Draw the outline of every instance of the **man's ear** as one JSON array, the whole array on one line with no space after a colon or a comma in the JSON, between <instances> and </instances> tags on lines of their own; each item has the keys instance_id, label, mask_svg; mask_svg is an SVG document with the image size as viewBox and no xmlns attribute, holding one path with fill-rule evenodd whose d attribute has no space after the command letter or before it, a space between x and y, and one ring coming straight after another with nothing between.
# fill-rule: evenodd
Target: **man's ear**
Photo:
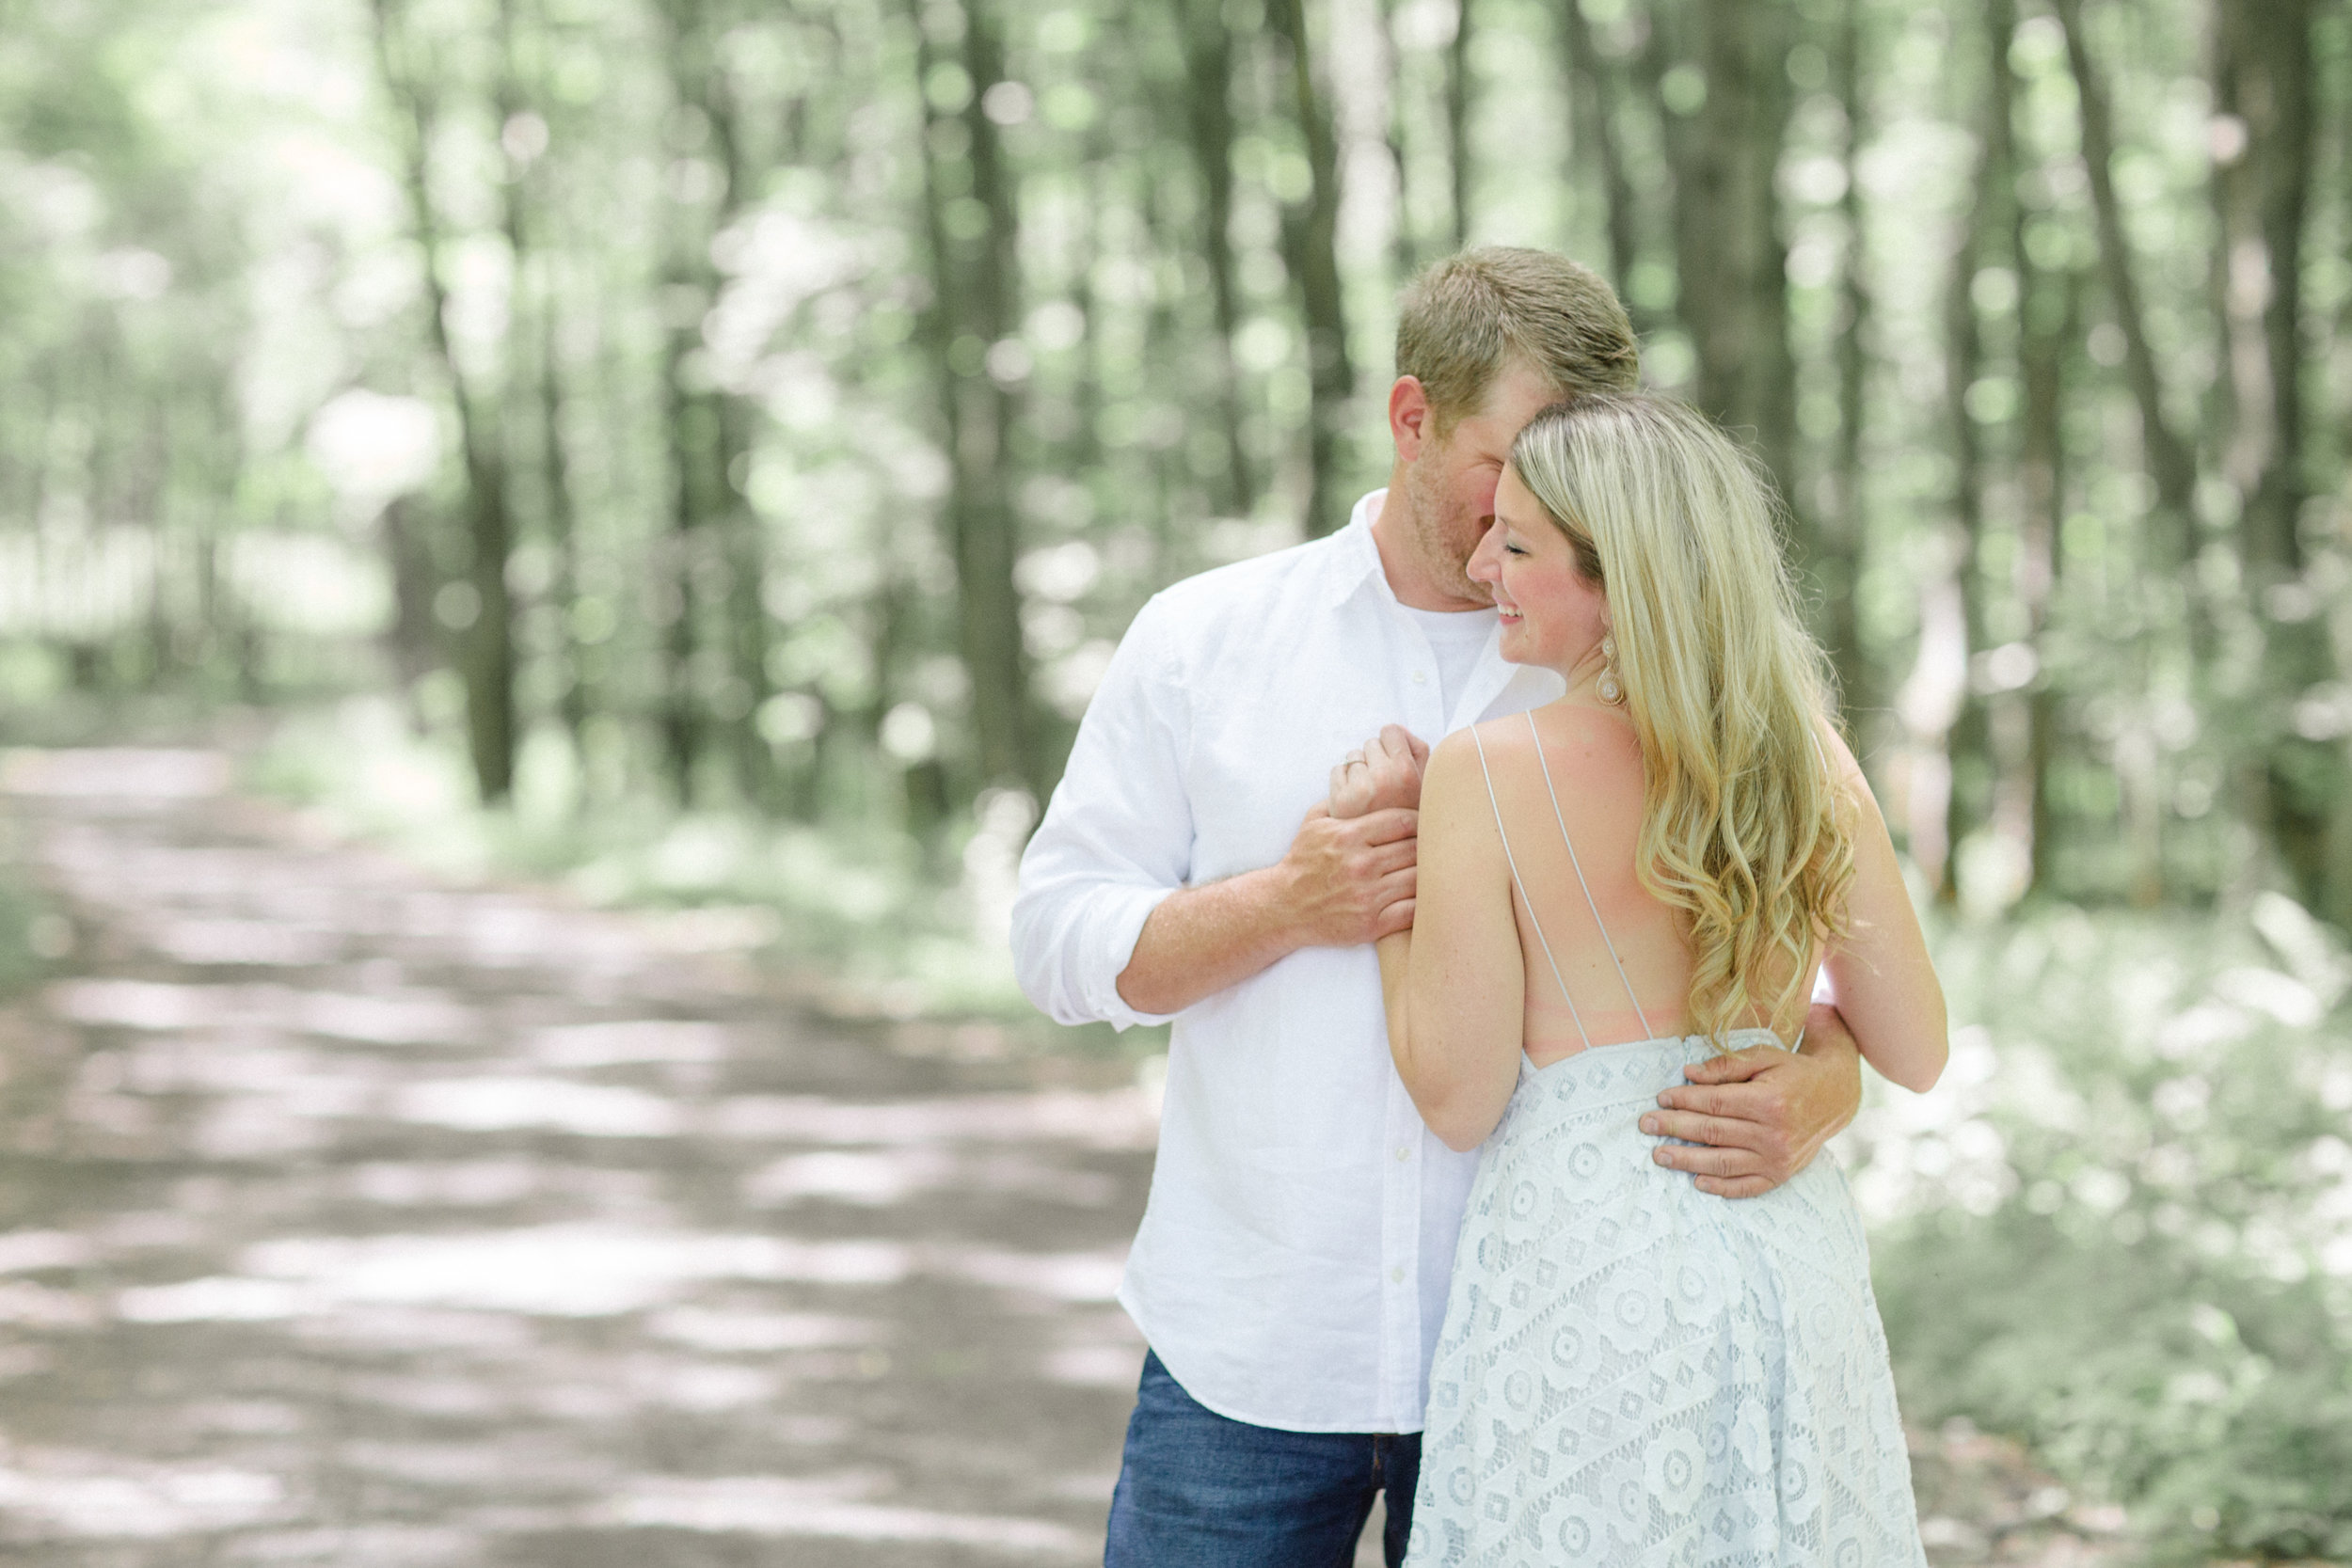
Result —
<instances>
[{"instance_id":1,"label":"man's ear","mask_svg":"<svg viewBox=\"0 0 2352 1568\"><path fill-rule=\"evenodd\" d=\"M1424 388L1415 376L1403 375L1393 382L1389 398L1388 414L1396 458L1407 463L1416 461L1426 445L1435 439L1436 420Z\"/></svg>"}]
</instances>

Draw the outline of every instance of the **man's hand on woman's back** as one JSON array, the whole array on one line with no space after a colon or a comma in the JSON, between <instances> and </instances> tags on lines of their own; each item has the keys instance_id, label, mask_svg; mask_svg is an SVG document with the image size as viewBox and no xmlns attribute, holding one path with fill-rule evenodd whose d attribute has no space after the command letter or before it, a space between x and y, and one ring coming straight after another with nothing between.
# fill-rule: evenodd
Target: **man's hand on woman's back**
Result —
<instances>
[{"instance_id":1,"label":"man's hand on woman's back","mask_svg":"<svg viewBox=\"0 0 2352 1568\"><path fill-rule=\"evenodd\" d=\"M1860 1054L1853 1037L1834 1007L1817 1003L1809 1013L1801 1051L1790 1053L1769 1045L1724 1054L1688 1069L1688 1084L1660 1094L1661 1109L1642 1116L1643 1132L1686 1141L1660 1146L1653 1156L1661 1165L1693 1174L1700 1191L1727 1197L1754 1197L1783 1184L1805 1167L1826 1141L1851 1121L1860 1102Z\"/></svg>"}]
</instances>

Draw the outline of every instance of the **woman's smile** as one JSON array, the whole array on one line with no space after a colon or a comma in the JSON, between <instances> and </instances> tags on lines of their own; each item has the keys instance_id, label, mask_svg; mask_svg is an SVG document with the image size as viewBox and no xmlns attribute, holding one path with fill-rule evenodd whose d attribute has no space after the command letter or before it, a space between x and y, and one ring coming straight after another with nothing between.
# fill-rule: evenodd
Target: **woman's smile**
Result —
<instances>
[{"instance_id":1,"label":"woman's smile","mask_svg":"<svg viewBox=\"0 0 2352 1568\"><path fill-rule=\"evenodd\" d=\"M1527 490L1517 473L1506 467L1496 493L1496 518L1471 558L1468 576L1490 590L1502 632L1502 652L1506 660L1554 668L1574 682L1599 670L1598 645L1607 629L1607 597L1599 583L1584 577L1566 534Z\"/></svg>"}]
</instances>

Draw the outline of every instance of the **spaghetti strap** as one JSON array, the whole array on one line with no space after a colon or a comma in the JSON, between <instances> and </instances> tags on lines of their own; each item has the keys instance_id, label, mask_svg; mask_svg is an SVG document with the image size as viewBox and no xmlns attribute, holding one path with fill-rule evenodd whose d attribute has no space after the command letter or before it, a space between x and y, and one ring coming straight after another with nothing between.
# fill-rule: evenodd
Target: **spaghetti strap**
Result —
<instances>
[{"instance_id":1,"label":"spaghetti strap","mask_svg":"<svg viewBox=\"0 0 2352 1568\"><path fill-rule=\"evenodd\" d=\"M1567 832L1533 711L1525 714L1537 759L1572 865L1602 940L1646 1038L1655 1037L1611 939L1583 873L1572 841Z\"/></svg>"},{"instance_id":2,"label":"spaghetti strap","mask_svg":"<svg viewBox=\"0 0 2352 1568\"><path fill-rule=\"evenodd\" d=\"M1586 1049L1592 1049L1592 1041L1563 976L1517 867L1493 786L1486 757L1476 726L1472 725L1469 730L1478 753L1484 778L1514 886L1526 909L1549 965Z\"/></svg>"}]
</instances>

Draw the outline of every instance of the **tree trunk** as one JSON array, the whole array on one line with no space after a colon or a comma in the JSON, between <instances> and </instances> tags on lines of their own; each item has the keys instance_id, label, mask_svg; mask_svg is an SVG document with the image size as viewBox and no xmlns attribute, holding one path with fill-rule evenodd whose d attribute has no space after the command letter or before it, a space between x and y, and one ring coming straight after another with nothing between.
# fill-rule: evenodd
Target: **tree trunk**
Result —
<instances>
[{"instance_id":1,"label":"tree trunk","mask_svg":"<svg viewBox=\"0 0 2352 1568\"><path fill-rule=\"evenodd\" d=\"M1384 137L1396 178L1396 207L1391 230L1391 263L1399 287L1418 274L1420 262L1412 224L1410 203L1411 180L1405 120L1405 73L1403 54L1394 38L1397 0L1379 0L1380 45L1389 76Z\"/></svg>"},{"instance_id":2,"label":"tree trunk","mask_svg":"<svg viewBox=\"0 0 2352 1568\"><path fill-rule=\"evenodd\" d=\"M2123 343L2126 378L2139 415L2144 466L2156 490L2162 528L2158 546L2169 552L2172 568L2184 568L2195 558L2197 544L2194 506L2195 465L2192 455L2171 425L2164 408L2162 388L2147 336L2135 262L2124 232L2111 170L2115 144L2106 84L2090 54L2081 13L2081 0L2053 0L2064 33L2070 65L2078 91L2083 152L2091 191L2102 276Z\"/></svg>"},{"instance_id":3,"label":"tree trunk","mask_svg":"<svg viewBox=\"0 0 2352 1568\"><path fill-rule=\"evenodd\" d=\"M147 530L151 546L144 669L146 682L163 687L174 673L174 606L167 587L179 575L173 559L180 531L171 526L168 502L171 471L169 413L162 399L151 396L143 406L141 458L135 474L135 504L127 519Z\"/></svg>"},{"instance_id":4,"label":"tree trunk","mask_svg":"<svg viewBox=\"0 0 2352 1568\"><path fill-rule=\"evenodd\" d=\"M1792 551L1800 573L1809 573L1817 548L1798 479L1795 360L1788 329L1786 248L1778 230L1775 179L1788 117L1790 93L1784 64L1788 46L1788 21L1779 8L1744 0L1699 0L1695 19L1706 89L1693 124L1667 138L1676 161L1676 214L1679 314L1692 340L1699 366L1692 398L1699 407L1753 441L1779 486L1790 516Z\"/></svg>"},{"instance_id":5,"label":"tree trunk","mask_svg":"<svg viewBox=\"0 0 2352 1568\"><path fill-rule=\"evenodd\" d=\"M1982 340L1972 292L1982 245L1995 217L1995 192L2014 178L2006 156L2009 139L2002 118L2008 107L2007 93L1996 90L1986 106L1979 156L1970 188L1976 193L1955 246L1945 293L1946 417L1951 435L1953 463L1950 569L1963 617L1967 656L1985 648L1983 592L1979 561L1984 528L1982 441L1967 398L1982 366ZM1959 851L1981 809L1987 746L1986 716L1981 699L1963 679L1960 704L1949 727L1940 738L1947 755L1950 785L1946 806L1945 852L1936 880L1938 899L1947 903L1957 899Z\"/></svg>"},{"instance_id":6,"label":"tree trunk","mask_svg":"<svg viewBox=\"0 0 2352 1568\"><path fill-rule=\"evenodd\" d=\"M412 494L392 499L378 520L393 588L393 618L387 631L388 650L405 698L413 696L415 684L443 661L440 642L442 632L435 616L434 596L445 578L435 555L421 499Z\"/></svg>"},{"instance_id":7,"label":"tree trunk","mask_svg":"<svg viewBox=\"0 0 2352 1568\"><path fill-rule=\"evenodd\" d=\"M1017 210L1012 178L1004 162L996 125L982 109L984 94L1003 77L1002 47L985 0L965 0L960 61L974 88L972 100L952 119L932 116L925 141L926 221L932 253L934 298L930 337L941 369L950 471L946 517L956 575L959 645L971 682L975 759L982 784L1021 781L1041 795L1043 768L1033 743L1029 669L1012 570L1019 555L1017 522L1010 500L1010 441L1016 410L1015 396L989 373L988 349L1009 335L1018 313ZM940 132L957 126L969 162L971 230L960 235L948 226ZM938 56L927 34L917 63L926 75Z\"/></svg>"},{"instance_id":8,"label":"tree trunk","mask_svg":"<svg viewBox=\"0 0 2352 1568\"><path fill-rule=\"evenodd\" d=\"M1984 29L1988 95L1989 157L2004 210L1997 252L2017 281L2014 313L2016 372L2023 392L2022 420L2011 421L2015 483L2011 500L2015 543L2009 586L2023 633L2015 640L2031 657L1993 661L1994 689L1983 700L1991 772L1987 822L1995 841L2009 855L2014 882L2005 893L2020 897L2036 883L2045 810L2044 777L2048 721L2046 686L2038 680L2052 575L2059 406L2053 295L2033 261L2027 243L2028 212L2016 194L2025 164L2016 145L2015 87L2010 55L2017 24L2015 0L1985 0Z\"/></svg>"},{"instance_id":9,"label":"tree trunk","mask_svg":"<svg viewBox=\"0 0 2352 1568\"><path fill-rule=\"evenodd\" d=\"M1216 333L1214 351L1219 416L1226 452L1226 477L1218 503L1235 515L1246 515L1254 506L1255 489L1245 441L1241 382L1232 345L1240 322L1240 306L1231 232L1233 183L1232 155L1234 127L1231 105L1232 33L1224 19L1222 0L1189 0L1184 7L1187 76L1186 108L1189 142L1203 198L1201 244L1210 277Z\"/></svg>"},{"instance_id":10,"label":"tree trunk","mask_svg":"<svg viewBox=\"0 0 2352 1568\"><path fill-rule=\"evenodd\" d=\"M446 320L448 302L441 277L441 232L430 188L428 153L433 129L432 90L400 56L394 0L373 0L373 40L377 65L387 91L398 108L405 189L421 245L432 344L450 382L460 430L469 557L467 580L474 593L474 619L461 630L459 669L466 691L469 747L480 796L486 803L501 803L511 793L516 739L515 654L506 572L512 546L502 441L495 418L471 389L453 351Z\"/></svg>"},{"instance_id":11,"label":"tree trunk","mask_svg":"<svg viewBox=\"0 0 2352 1568\"><path fill-rule=\"evenodd\" d=\"M1611 281L1621 296L1627 293L1638 252L1637 204L1616 125L1618 112L1615 71L1601 60L1588 23L1576 0L1564 0L1554 8L1568 72L1573 150L1581 162L1588 157L1597 166L1605 203Z\"/></svg>"},{"instance_id":12,"label":"tree trunk","mask_svg":"<svg viewBox=\"0 0 2352 1568\"><path fill-rule=\"evenodd\" d=\"M564 430L568 398L561 348L564 299L562 259L556 250L542 246L533 258L532 301L537 338L536 385L541 501L552 564L546 609L554 627L548 655L560 665L558 712L577 761L584 761L583 734L591 711L582 648L575 629L580 576L577 505ZM510 239L516 254L516 288L520 292L524 277L524 215L534 202L552 231L557 207L556 167L548 148L525 160L509 148L511 183ZM514 0L500 0L508 116L526 105L526 73L515 35ZM533 18L544 40L548 22L541 7Z\"/></svg>"},{"instance_id":13,"label":"tree trunk","mask_svg":"<svg viewBox=\"0 0 2352 1568\"><path fill-rule=\"evenodd\" d=\"M2315 153L2312 0L2267 0L2265 5L2220 4L2219 94L2243 116L2247 136L2246 154L2223 171L2222 224L2229 276L2226 308L2239 420L2226 468L2244 495L2240 544L2250 579L2278 579L2300 572L2304 557L2296 524L2304 494L2302 363L2299 325L2303 240Z\"/></svg>"},{"instance_id":14,"label":"tree trunk","mask_svg":"<svg viewBox=\"0 0 2352 1568\"><path fill-rule=\"evenodd\" d=\"M586 673L575 625L580 578L578 516L564 431L567 397L560 348L562 296L557 260L551 253L540 257L540 431L548 528L555 563L548 597L559 627L555 644L564 666L560 712L577 757L580 753L586 722L592 709Z\"/></svg>"},{"instance_id":15,"label":"tree trunk","mask_svg":"<svg viewBox=\"0 0 2352 1568\"><path fill-rule=\"evenodd\" d=\"M578 578L576 511L563 434L564 398L559 361L560 299L555 251L533 248L531 228L533 198L542 195L550 177L537 151L524 150L509 136L528 106L524 69L516 35L516 0L500 0L498 10L501 55L497 107L506 161L502 206L503 228L510 245L516 343L508 396L518 409L535 389L538 444L537 500L552 567L541 610L554 630L543 655L560 666L558 712L578 759L588 708L572 622ZM535 388L528 388L521 336L526 306L536 339Z\"/></svg>"},{"instance_id":16,"label":"tree trunk","mask_svg":"<svg viewBox=\"0 0 2352 1568\"><path fill-rule=\"evenodd\" d=\"M1833 65L1835 87L1847 116L1847 137L1842 152L1846 183L1839 209L1847 229L1839 282L1839 324L1835 356L1840 420L1833 462L1834 501L1824 524L1816 570L1823 596L1826 641L1839 686L1842 711L1856 744L1867 742L1861 724L1882 700L1862 646L1858 595L1867 533L1863 490L1868 364L1866 343L1872 304L1867 272L1866 219L1860 196L1859 155L1864 135L1861 57L1863 0L1844 0L1836 34Z\"/></svg>"},{"instance_id":17,"label":"tree trunk","mask_svg":"<svg viewBox=\"0 0 2352 1568\"><path fill-rule=\"evenodd\" d=\"M699 341L699 332L674 319L665 342L663 372L665 423L669 438L671 473L669 533L659 552L663 570L656 619L663 623L664 674L660 706L664 758L675 799L682 807L696 800L696 763L703 748L703 727L698 688L698 565L706 547L698 489L709 410L685 386L691 356ZM683 300L708 301L673 269L666 284L669 309L682 312Z\"/></svg>"},{"instance_id":18,"label":"tree trunk","mask_svg":"<svg viewBox=\"0 0 2352 1568\"><path fill-rule=\"evenodd\" d=\"M731 736L738 781L745 799L775 806L772 754L756 727L758 712L774 689L768 671L771 622L764 601L769 549L764 525L747 494L750 456L757 412L745 398L722 387L708 393L713 407L714 437L708 488L719 508L718 525L727 586L722 611L727 630L728 673L722 687L719 718ZM715 40L711 40L697 77L701 103L711 123L721 168L721 191L710 229L714 235L735 223L747 204L752 179L743 146L739 112Z\"/></svg>"},{"instance_id":19,"label":"tree trunk","mask_svg":"<svg viewBox=\"0 0 2352 1568\"><path fill-rule=\"evenodd\" d=\"M2343 745L2297 735L2285 717L2304 692L2338 677L2338 663L2315 595L2300 582L2306 559L2297 523L2306 494L2300 325L2303 245L2315 154L2312 0L2275 0L2269 5L2217 7L2216 98L2243 118L2244 154L2216 172L2226 266L2223 314L2233 419L2222 467L2241 497L2238 544L2251 610L2264 640L2265 751L2259 803L2268 834L2302 900L2341 924L2352 925L2352 887L2340 873L2352 867L2352 814L2339 804L2348 788Z\"/></svg>"},{"instance_id":20,"label":"tree trunk","mask_svg":"<svg viewBox=\"0 0 2352 1568\"><path fill-rule=\"evenodd\" d=\"M1301 0L1271 0L1270 18L1289 46L1295 113L1308 155L1312 179L1307 198L1285 211L1283 228L1291 273L1298 288L1308 343L1311 393L1310 439L1311 485L1305 530L1310 538L1332 532L1345 521L1346 498L1339 494L1343 445L1352 413L1354 375L1346 337L1343 294L1334 249L1339 198L1336 139L1328 95L1323 88Z\"/></svg>"},{"instance_id":21,"label":"tree trunk","mask_svg":"<svg viewBox=\"0 0 2352 1568\"><path fill-rule=\"evenodd\" d=\"M2079 339L2081 277L2072 266L2056 273L2033 264L2021 221L2015 241L2021 277L2021 370L2023 414L2019 460L2020 515L2014 589L2036 656L2035 677L2024 695L2030 707L2024 784L2030 860L2027 887L2038 892L2051 886L2055 819L2049 777L2058 741L2060 693L2049 673L2044 639L2062 559L2059 545L2066 512L2067 476L2062 423L2066 393L2066 345Z\"/></svg>"},{"instance_id":22,"label":"tree trunk","mask_svg":"<svg viewBox=\"0 0 2352 1568\"><path fill-rule=\"evenodd\" d=\"M1447 50L1445 86L1450 163L1450 188L1454 245L1457 250L1469 245L1470 230L1470 200L1473 156L1470 142L1473 0L1455 0L1455 31Z\"/></svg>"},{"instance_id":23,"label":"tree trunk","mask_svg":"<svg viewBox=\"0 0 2352 1568\"><path fill-rule=\"evenodd\" d=\"M760 596L767 562L763 531L743 492L753 415L742 400L703 373L673 388L672 456L677 471L673 498L679 618L670 629L671 686L667 725L672 769L683 799L691 792L696 760L716 743L745 799L766 800L772 784L771 753L756 731L756 713L771 690L767 673L768 618ZM723 282L710 257L709 240L734 221L746 202L749 182L737 113L718 35L722 22L707 0L670 0L672 86L676 103L698 114L710 137L716 188L707 205L681 223L672 254L674 298L697 301L705 311L715 304ZM701 311L672 322L670 355L674 382L704 348Z\"/></svg>"}]
</instances>

